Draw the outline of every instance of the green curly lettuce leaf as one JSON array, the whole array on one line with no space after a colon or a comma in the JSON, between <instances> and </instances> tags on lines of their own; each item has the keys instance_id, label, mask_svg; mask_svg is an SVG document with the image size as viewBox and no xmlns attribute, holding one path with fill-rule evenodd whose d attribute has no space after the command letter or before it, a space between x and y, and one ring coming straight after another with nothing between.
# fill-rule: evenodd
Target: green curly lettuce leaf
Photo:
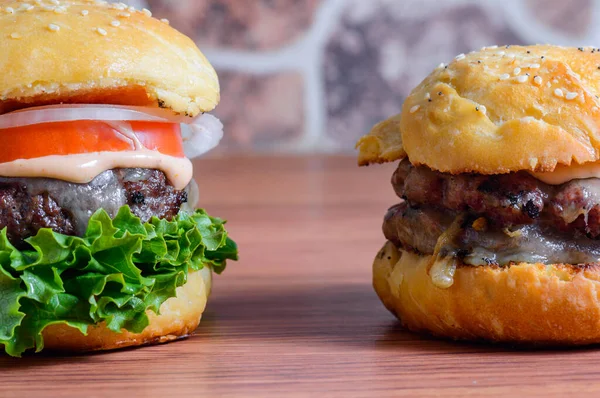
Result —
<instances>
[{"instance_id":1,"label":"green curly lettuce leaf","mask_svg":"<svg viewBox=\"0 0 600 398\"><path fill-rule=\"evenodd\" d=\"M142 332L148 324L147 309L157 313L162 303L175 295L176 288L186 283L189 270L197 271L208 265L219 275L225 268L227 260L238 260L237 245L228 237L222 220L208 216L203 209L191 214L182 212L171 221L154 218L145 224L132 214L129 206L123 206L113 220L104 210L99 210L91 217L85 235L81 237L68 236L56 233L49 229L43 229L27 240L32 249L20 251L8 241L6 228L0 232L0 343L9 355L19 356L28 349L43 350L42 330L52 324L66 324L87 334L87 327L104 321L110 330L119 332L123 329L136 333Z\"/></svg>"}]
</instances>

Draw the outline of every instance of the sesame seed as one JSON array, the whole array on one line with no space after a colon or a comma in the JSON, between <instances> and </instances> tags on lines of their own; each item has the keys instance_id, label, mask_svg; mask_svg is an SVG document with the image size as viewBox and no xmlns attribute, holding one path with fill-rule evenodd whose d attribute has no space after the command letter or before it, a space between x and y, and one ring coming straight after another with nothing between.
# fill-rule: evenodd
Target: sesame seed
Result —
<instances>
[{"instance_id":1,"label":"sesame seed","mask_svg":"<svg viewBox=\"0 0 600 398\"><path fill-rule=\"evenodd\" d=\"M170 21L168 19L164 18L160 19L160 21L168 25L170 24Z\"/></svg>"},{"instance_id":2,"label":"sesame seed","mask_svg":"<svg viewBox=\"0 0 600 398\"><path fill-rule=\"evenodd\" d=\"M551 86L551 82L547 82L547 84L546 84L549 89Z\"/></svg>"},{"instance_id":3,"label":"sesame seed","mask_svg":"<svg viewBox=\"0 0 600 398\"><path fill-rule=\"evenodd\" d=\"M482 64L480 63L483 61L479 60L477 62L478 64Z\"/></svg>"},{"instance_id":4,"label":"sesame seed","mask_svg":"<svg viewBox=\"0 0 600 398\"><path fill-rule=\"evenodd\" d=\"M143 8L142 11L146 16L150 17L152 16L152 12L146 8Z\"/></svg>"},{"instance_id":5,"label":"sesame seed","mask_svg":"<svg viewBox=\"0 0 600 398\"><path fill-rule=\"evenodd\" d=\"M545 56L541 56L541 59L545 59Z\"/></svg>"},{"instance_id":6,"label":"sesame seed","mask_svg":"<svg viewBox=\"0 0 600 398\"><path fill-rule=\"evenodd\" d=\"M87 10L82 10L81 13L82 16L87 16L89 13L89 11Z\"/></svg>"},{"instance_id":7,"label":"sesame seed","mask_svg":"<svg viewBox=\"0 0 600 398\"><path fill-rule=\"evenodd\" d=\"M123 18L127 18L131 16L131 14L127 12L122 12L118 14L118 16Z\"/></svg>"},{"instance_id":8,"label":"sesame seed","mask_svg":"<svg viewBox=\"0 0 600 398\"><path fill-rule=\"evenodd\" d=\"M578 93L574 92L567 92L567 95L566 93L565 97L567 100L571 100L575 99L578 95Z\"/></svg>"},{"instance_id":9,"label":"sesame seed","mask_svg":"<svg viewBox=\"0 0 600 398\"><path fill-rule=\"evenodd\" d=\"M420 105L416 105L414 106L410 109L410 113L412 114L416 112L420 109Z\"/></svg>"},{"instance_id":10,"label":"sesame seed","mask_svg":"<svg viewBox=\"0 0 600 398\"><path fill-rule=\"evenodd\" d=\"M32 5L27 3L23 3L21 6L21 9L25 11L30 11L34 9L35 7Z\"/></svg>"},{"instance_id":11,"label":"sesame seed","mask_svg":"<svg viewBox=\"0 0 600 398\"><path fill-rule=\"evenodd\" d=\"M11 33L10 37L13 39L20 39L22 36L20 34L16 33Z\"/></svg>"},{"instance_id":12,"label":"sesame seed","mask_svg":"<svg viewBox=\"0 0 600 398\"><path fill-rule=\"evenodd\" d=\"M103 36L106 36L107 35L107 31L105 29L101 28L96 28L97 33L98 33Z\"/></svg>"},{"instance_id":13,"label":"sesame seed","mask_svg":"<svg viewBox=\"0 0 600 398\"><path fill-rule=\"evenodd\" d=\"M48 25L48 29L51 31L56 32L60 30L60 26L55 24L52 24L52 23Z\"/></svg>"},{"instance_id":14,"label":"sesame seed","mask_svg":"<svg viewBox=\"0 0 600 398\"><path fill-rule=\"evenodd\" d=\"M7 13L12 14L14 14L14 9L12 7L8 7L5 9Z\"/></svg>"},{"instance_id":15,"label":"sesame seed","mask_svg":"<svg viewBox=\"0 0 600 398\"><path fill-rule=\"evenodd\" d=\"M425 94L425 99L430 99L431 96L429 92Z\"/></svg>"},{"instance_id":16,"label":"sesame seed","mask_svg":"<svg viewBox=\"0 0 600 398\"><path fill-rule=\"evenodd\" d=\"M529 68L533 69L537 69L540 68L540 64L538 63L533 63L535 64L531 64L530 63Z\"/></svg>"},{"instance_id":17,"label":"sesame seed","mask_svg":"<svg viewBox=\"0 0 600 398\"><path fill-rule=\"evenodd\" d=\"M518 67L514 69L513 73L515 76L520 74L521 72L521 68Z\"/></svg>"},{"instance_id":18,"label":"sesame seed","mask_svg":"<svg viewBox=\"0 0 600 398\"><path fill-rule=\"evenodd\" d=\"M563 97L564 95L563 91L560 89L558 88L554 90L554 95L558 97Z\"/></svg>"},{"instance_id":19,"label":"sesame seed","mask_svg":"<svg viewBox=\"0 0 600 398\"><path fill-rule=\"evenodd\" d=\"M527 50L526 53L529 54L532 52L529 50Z\"/></svg>"},{"instance_id":20,"label":"sesame seed","mask_svg":"<svg viewBox=\"0 0 600 398\"><path fill-rule=\"evenodd\" d=\"M504 51L500 51L499 53L498 51L498 55L502 56L506 54Z\"/></svg>"},{"instance_id":21,"label":"sesame seed","mask_svg":"<svg viewBox=\"0 0 600 398\"><path fill-rule=\"evenodd\" d=\"M135 7L131 6L128 8L128 11L132 13L136 11Z\"/></svg>"},{"instance_id":22,"label":"sesame seed","mask_svg":"<svg viewBox=\"0 0 600 398\"><path fill-rule=\"evenodd\" d=\"M125 10L127 7L128 6L122 3L112 3L111 5L110 3L110 8L118 10Z\"/></svg>"},{"instance_id":23,"label":"sesame seed","mask_svg":"<svg viewBox=\"0 0 600 398\"><path fill-rule=\"evenodd\" d=\"M519 83L525 83L528 79L528 75L522 75L515 78L515 80Z\"/></svg>"},{"instance_id":24,"label":"sesame seed","mask_svg":"<svg viewBox=\"0 0 600 398\"><path fill-rule=\"evenodd\" d=\"M539 86L541 85L543 81L541 77L539 76L535 76L533 80L535 84Z\"/></svg>"},{"instance_id":25,"label":"sesame seed","mask_svg":"<svg viewBox=\"0 0 600 398\"><path fill-rule=\"evenodd\" d=\"M110 23L113 27L117 27L121 25L121 24L118 20L114 20Z\"/></svg>"},{"instance_id":26,"label":"sesame seed","mask_svg":"<svg viewBox=\"0 0 600 398\"><path fill-rule=\"evenodd\" d=\"M441 96L443 94L442 91L439 91L438 94L438 96Z\"/></svg>"},{"instance_id":27,"label":"sesame seed","mask_svg":"<svg viewBox=\"0 0 600 398\"><path fill-rule=\"evenodd\" d=\"M506 73L504 75L503 73L500 77L499 76L500 80L505 80L509 78L511 76L507 73Z\"/></svg>"},{"instance_id":28,"label":"sesame seed","mask_svg":"<svg viewBox=\"0 0 600 398\"><path fill-rule=\"evenodd\" d=\"M584 51L583 47L578 47L578 50L582 52Z\"/></svg>"},{"instance_id":29,"label":"sesame seed","mask_svg":"<svg viewBox=\"0 0 600 398\"><path fill-rule=\"evenodd\" d=\"M496 45L491 45L493 46L489 46L488 49L495 49L499 47Z\"/></svg>"},{"instance_id":30,"label":"sesame seed","mask_svg":"<svg viewBox=\"0 0 600 398\"><path fill-rule=\"evenodd\" d=\"M444 68L445 64L444 63L440 63L437 68Z\"/></svg>"},{"instance_id":31,"label":"sesame seed","mask_svg":"<svg viewBox=\"0 0 600 398\"><path fill-rule=\"evenodd\" d=\"M535 169L538 163L538 159L536 158L530 158L529 160L529 164L532 169Z\"/></svg>"},{"instance_id":32,"label":"sesame seed","mask_svg":"<svg viewBox=\"0 0 600 398\"><path fill-rule=\"evenodd\" d=\"M482 115L486 115L487 113L487 109L484 105L480 105L478 110L484 114Z\"/></svg>"}]
</instances>

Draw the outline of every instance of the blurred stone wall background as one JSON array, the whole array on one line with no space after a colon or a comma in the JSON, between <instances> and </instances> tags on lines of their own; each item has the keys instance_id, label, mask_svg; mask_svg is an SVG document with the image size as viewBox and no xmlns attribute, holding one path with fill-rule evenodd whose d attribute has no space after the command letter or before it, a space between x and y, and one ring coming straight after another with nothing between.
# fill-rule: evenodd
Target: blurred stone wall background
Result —
<instances>
[{"instance_id":1,"label":"blurred stone wall background","mask_svg":"<svg viewBox=\"0 0 600 398\"><path fill-rule=\"evenodd\" d=\"M565 45L600 45L600 1L596 0L333 0L129 0L131 4L151 9L156 17L169 19L172 25L194 39L218 71L222 88L222 101L215 113L226 125L226 137L216 154L236 152L281 153L331 152L352 153L355 141L376 122L399 112L404 97L440 62L448 62L457 54L477 49L485 45L551 43Z\"/></svg>"}]
</instances>

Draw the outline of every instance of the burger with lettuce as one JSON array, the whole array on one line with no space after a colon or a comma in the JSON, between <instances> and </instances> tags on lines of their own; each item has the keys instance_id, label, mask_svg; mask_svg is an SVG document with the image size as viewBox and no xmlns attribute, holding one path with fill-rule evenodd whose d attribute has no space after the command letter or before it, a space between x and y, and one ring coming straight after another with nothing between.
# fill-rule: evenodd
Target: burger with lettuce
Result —
<instances>
[{"instance_id":1,"label":"burger with lettuce","mask_svg":"<svg viewBox=\"0 0 600 398\"><path fill-rule=\"evenodd\" d=\"M168 21L152 18L150 11L101 1L43 0L29 4L18 1L0 1L0 233L0 344L9 355L19 356L28 350L90 351L165 342L189 335L197 328L210 291L212 271L222 273L228 260L237 260L237 247L227 234L223 221L193 207L199 198L190 160L213 148L222 136L222 124L209 113L219 102L219 82L213 68L191 40L168 25Z\"/></svg>"}]
</instances>

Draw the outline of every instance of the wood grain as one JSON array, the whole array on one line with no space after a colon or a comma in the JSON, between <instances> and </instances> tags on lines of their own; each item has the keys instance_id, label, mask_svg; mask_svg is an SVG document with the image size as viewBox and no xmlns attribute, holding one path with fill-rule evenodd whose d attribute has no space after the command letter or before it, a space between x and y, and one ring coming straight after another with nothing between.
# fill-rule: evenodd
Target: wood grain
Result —
<instances>
[{"instance_id":1,"label":"wood grain","mask_svg":"<svg viewBox=\"0 0 600 398\"><path fill-rule=\"evenodd\" d=\"M357 169L351 158L243 158L206 160L195 163L204 208L229 220L228 228L241 247L242 260L231 264L225 273L215 279L215 287L203 322L195 335L186 340L161 346L74 357L28 356L20 360L0 356L0 396L71 397L93 396L222 397L257 397L306 396L343 397L380 396L531 396L600 395L600 353L595 349L523 351L500 346L446 342L410 334L399 329L393 317L384 310L372 290L370 268L372 258L383 243L380 227L385 209L396 201L389 182L394 165Z\"/></svg>"}]
</instances>

